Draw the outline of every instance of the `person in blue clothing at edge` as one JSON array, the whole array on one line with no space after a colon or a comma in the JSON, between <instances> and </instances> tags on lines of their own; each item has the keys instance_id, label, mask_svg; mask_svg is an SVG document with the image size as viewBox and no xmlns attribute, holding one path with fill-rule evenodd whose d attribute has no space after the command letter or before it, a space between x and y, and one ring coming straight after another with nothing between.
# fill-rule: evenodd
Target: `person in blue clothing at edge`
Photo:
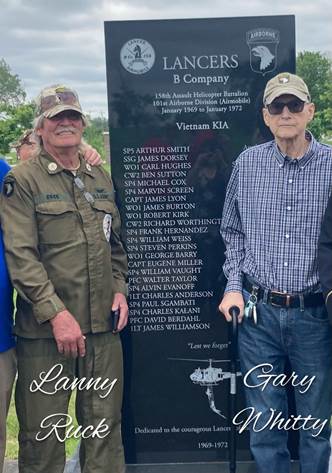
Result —
<instances>
[{"instance_id":1,"label":"person in blue clothing at edge","mask_svg":"<svg viewBox=\"0 0 332 473\"><path fill-rule=\"evenodd\" d=\"M12 334L13 314L13 292L5 260L1 226L0 228L0 472L2 472L4 460L6 443L6 419L11 397L12 387L16 372L15 341ZM4 177L11 168L4 159L0 158L0 184L1 190Z\"/></svg>"},{"instance_id":2,"label":"person in blue clothing at edge","mask_svg":"<svg viewBox=\"0 0 332 473\"><path fill-rule=\"evenodd\" d=\"M10 402L13 384L15 378L16 372L15 340L12 333L13 319L13 291L6 265L1 226L0 227L0 473L2 473L4 462L6 446L6 420ZM18 159L25 160L32 158L36 150L35 143L32 130L27 130L14 145L17 153ZM100 153L85 142L83 150L84 157L91 165L97 165L101 163ZM10 169L10 167L4 159L0 156L0 193L2 190L2 184L5 176ZM24 156L22 152L24 148Z\"/></svg>"},{"instance_id":3,"label":"person in blue clothing at edge","mask_svg":"<svg viewBox=\"0 0 332 473\"><path fill-rule=\"evenodd\" d=\"M332 148L319 143L306 128L314 116L315 107L311 100L307 84L299 77L289 73L280 73L266 83L263 99L263 117L275 140L244 150L235 162L227 190L221 226L221 231L226 247L226 260L223 268L228 281L219 309L230 322L229 308L239 306L239 353L247 406L233 418L233 423L242 427L248 425L250 432L250 447L259 473L289 473L291 465L287 443L288 429L299 430L299 456L301 473L328 473L330 452L330 422L332 402L332 328L329 322L318 274L317 248L321 223L332 187ZM296 413L293 417L288 414L285 382L294 386ZM285 374L285 360L290 362L291 373Z\"/></svg>"}]
</instances>

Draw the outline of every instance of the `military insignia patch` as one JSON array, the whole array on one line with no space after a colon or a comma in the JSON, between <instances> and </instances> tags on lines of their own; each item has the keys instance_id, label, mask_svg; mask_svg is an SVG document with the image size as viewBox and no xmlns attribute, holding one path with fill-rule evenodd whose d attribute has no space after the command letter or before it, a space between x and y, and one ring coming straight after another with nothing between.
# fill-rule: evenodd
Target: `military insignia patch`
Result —
<instances>
[{"instance_id":1,"label":"military insignia patch","mask_svg":"<svg viewBox=\"0 0 332 473\"><path fill-rule=\"evenodd\" d=\"M52 162L48 164L48 170L52 172L56 171L58 167L56 163L54 162Z\"/></svg>"},{"instance_id":2,"label":"military insignia patch","mask_svg":"<svg viewBox=\"0 0 332 473\"><path fill-rule=\"evenodd\" d=\"M289 77L283 76L281 77L279 77L279 83L284 84L289 82Z\"/></svg>"},{"instance_id":3,"label":"military insignia patch","mask_svg":"<svg viewBox=\"0 0 332 473\"><path fill-rule=\"evenodd\" d=\"M103 228L106 239L108 242L110 239L111 233L112 219L112 215L110 214L106 214L103 221Z\"/></svg>"},{"instance_id":4,"label":"military insignia patch","mask_svg":"<svg viewBox=\"0 0 332 473\"><path fill-rule=\"evenodd\" d=\"M3 192L6 197L10 197L13 194L14 190L14 182L5 182L3 188Z\"/></svg>"},{"instance_id":5,"label":"military insignia patch","mask_svg":"<svg viewBox=\"0 0 332 473\"><path fill-rule=\"evenodd\" d=\"M253 71L257 73L261 73L263 76L267 73L274 71L277 65L277 51L280 40L280 31L260 26L259 28L254 29L247 32L247 42L250 52L250 66Z\"/></svg>"}]
</instances>

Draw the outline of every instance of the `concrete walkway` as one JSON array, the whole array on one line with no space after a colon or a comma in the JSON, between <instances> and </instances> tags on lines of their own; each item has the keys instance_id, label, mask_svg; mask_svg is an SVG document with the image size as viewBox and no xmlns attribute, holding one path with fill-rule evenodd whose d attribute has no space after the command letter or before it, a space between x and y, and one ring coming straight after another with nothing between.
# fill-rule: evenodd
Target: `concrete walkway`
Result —
<instances>
[{"instance_id":1,"label":"concrete walkway","mask_svg":"<svg viewBox=\"0 0 332 473\"><path fill-rule=\"evenodd\" d=\"M228 463L214 463L190 464L168 464L161 465L157 464L153 465L127 465L127 473L229 473L229 467ZM237 462L237 473L257 473L253 463L241 462ZM18 473L17 461L5 461L4 473ZM68 461L64 473L80 473L80 469L76 461ZM291 473L299 473L298 465L294 464L292 467Z\"/></svg>"},{"instance_id":2,"label":"concrete walkway","mask_svg":"<svg viewBox=\"0 0 332 473\"><path fill-rule=\"evenodd\" d=\"M229 473L229 467L228 463L195 463L187 464L164 464L162 465L158 464L150 465L127 465L127 473ZM72 458L68 460L65 468L64 473L81 473L78 460L78 449ZM245 462L237 462L237 473L257 473L253 463ZM17 461L13 461L5 460L4 473L18 473L18 468ZM292 465L291 473L299 473L299 467L296 461ZM332 456L330 459L329 473L332 473ZM331 438L331 445L332 443L332 436Z\"/></svg>"}]
</instances>

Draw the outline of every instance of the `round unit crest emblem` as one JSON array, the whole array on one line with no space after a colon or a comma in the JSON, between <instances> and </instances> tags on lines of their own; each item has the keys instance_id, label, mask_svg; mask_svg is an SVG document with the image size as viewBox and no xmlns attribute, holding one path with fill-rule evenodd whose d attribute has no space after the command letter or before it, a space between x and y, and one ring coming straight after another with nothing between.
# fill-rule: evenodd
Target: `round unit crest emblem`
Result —
<instances>
[{"instance_id":1,"label":"round unit crest emblem","mask_svg":"<svg viewBox=\"0 0 332 473\"><path fill-rule=\"evenodd\" d=\"M155 53L154 49L150 43L143 39L134 38L130 40L125 43L121 49L120 54L120 60L123 67L129 72L135 74L143 74L149 71L153 67L155 60Z\"/></svg>"},{"instance_id":2,"label":"round unit crest emblem","mask_svg":"<svg viewBox=\"0 0 332 473\"><path fill-rule=\"evenodd\" d=\"M50 162L48 165L48 170L52 172L56 171L58 167L56 163L54 162Z\"/></svg>"}]
</instances>

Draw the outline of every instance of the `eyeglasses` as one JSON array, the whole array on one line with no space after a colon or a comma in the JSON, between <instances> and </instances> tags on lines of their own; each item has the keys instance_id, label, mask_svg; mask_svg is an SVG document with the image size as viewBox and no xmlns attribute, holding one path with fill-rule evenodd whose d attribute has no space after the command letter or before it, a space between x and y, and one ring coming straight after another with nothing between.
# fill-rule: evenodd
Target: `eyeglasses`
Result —
<instances>
[{"instance_id":1,"label":"eyeglasses","mask_svg":"<svg viewBox=\"0 0 332 473\"><path fill-rule=\"evenodd\" d=\"M66 91L62 92L57 92L56 94L47 96L46 97L42 97L40 107L41 113L43 113L49 109L61 103L67 105L74 105L77 107L79 107L78 99L74 93L70 91Z\"/></svg>"},{"instance_id":2,"label":"eyeglasses","mask_svg":"<svg viewBox=\"0 0 332 473\"><path fill-rule=\"evenodd\" d=\"M279 101L274 101L270 104L265 106L266 107L271 115L278 115L282 113L285 106L288 108L289 112L294 113L298 113L302 112L304 108L305 102L299 99L294 99L287 102Z\"/></svg>"}]
</instances>

